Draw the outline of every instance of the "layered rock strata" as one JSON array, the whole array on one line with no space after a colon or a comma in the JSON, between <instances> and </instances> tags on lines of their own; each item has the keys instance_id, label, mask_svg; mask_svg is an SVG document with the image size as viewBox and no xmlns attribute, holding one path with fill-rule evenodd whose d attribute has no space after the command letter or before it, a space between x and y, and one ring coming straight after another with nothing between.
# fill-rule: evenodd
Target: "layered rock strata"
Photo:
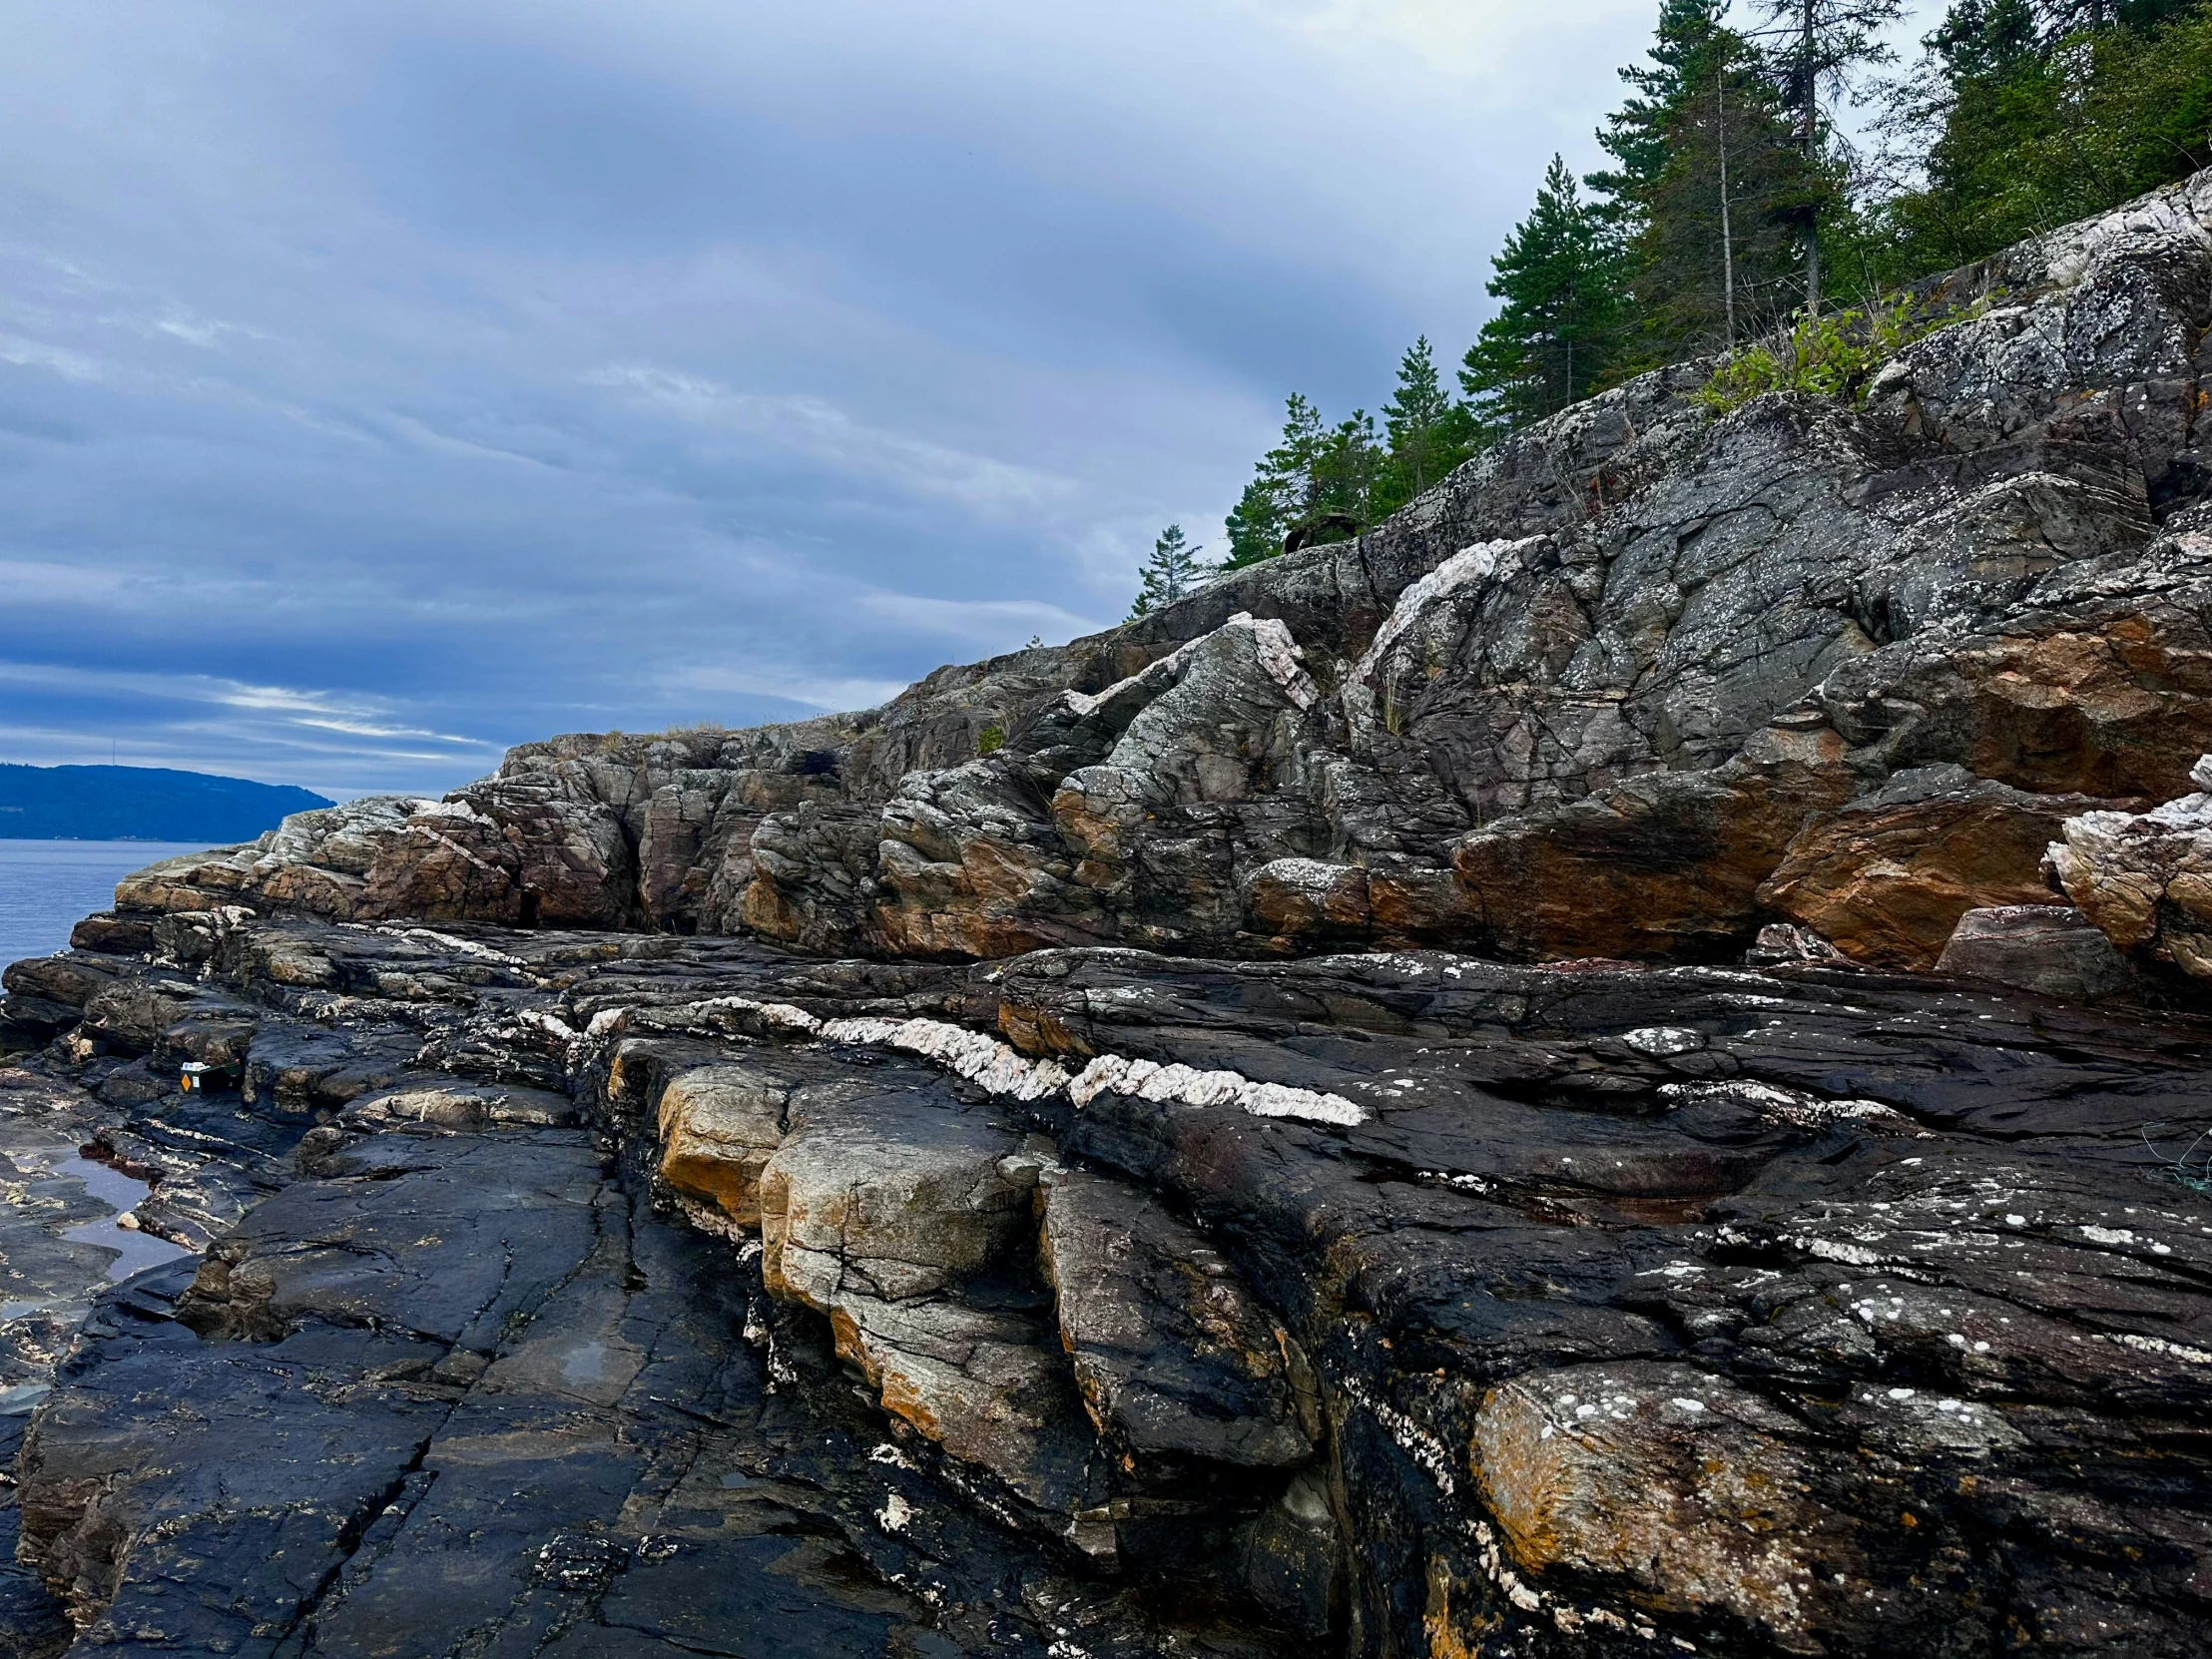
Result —
<instances>
[{"instance_id":1,"label":"layered rock strata","mask_svg":"<svg viewBox=\"0 0 2212 1659\"><path fill-rule=\"evenodd\" d=\"M2212 179L2199 178L1946 278L1925 297L1957 316L1882 369L1861 407L1773 394L1716 421L1695 399L1701 364L1646 376L1513 437L1372 532L1241 572L1119 630L934 674L876 712L753 731L566 738L514 750L496 775L440 803L375 800L293 819L258 846L171 862L125 884L123 907L141 916L243 903L265 912L752 934L815 952L989 958L1050 945L1109 944L1254 956L1428 941L1517 958L1729 959L1777 921L1813 928L1866 962L1928 969L1966 910L2052 900L2040 855L2066 818L2143 810L2186 791L2189 766L2212 746L2206 470L2197 435L2201 343L2212 317Z\"/></svg>"},{"instance_id":2,"label":"layered rock strata","mask_svg":"<svg viewBox=\"0 0 2212 1659\"><path fill-rule=\"evenodd\" d=\"M1929 289L1956 318L1882 369L1861 407L1773 395L1713 419L1694 364L1643 378L1514 437L1370 534L1275 560L1111 633L936 673L879 711L754 731L554 739L442 803L369 799L132 876L66 952L6 970L0 1427L22 1446L1 1499L0 1652L602 1658L663 1655L1407 1656L2200 1654L2211 1622L2212 1031L2200 1017L2212 935L2212 501L2197 432L2212 293L2212 177L2039 240Z\"/></svg>"},{"instance_id":3,"label":"layered rock strata","mask_svg":"<svg viewBox=\"0 0 2212 1659\"><path fill-rule=\"evenodd\" d=\"M1826 1654L2059 1652L2200 1653L2212 1522L2199 1422L2212 1370L2209 1033L2192 1023L1818 959L1727 967L1517 966L1425 950L1253 964L1084 946L975 966L810 961L741 940L232 919L199 972L88 950L40 964L43 1018L72 1013L10 1099L154 1184L133 1220L196 1254L0 1328L34 1403L17 1475L24 1577L0 1613L19 1652L541 1654ZM177 1093L184 1058L240 1054L236 1089ZM2018 917L1985 911L1961 937L2019 937Z\"/></svg>"}]
</instances>

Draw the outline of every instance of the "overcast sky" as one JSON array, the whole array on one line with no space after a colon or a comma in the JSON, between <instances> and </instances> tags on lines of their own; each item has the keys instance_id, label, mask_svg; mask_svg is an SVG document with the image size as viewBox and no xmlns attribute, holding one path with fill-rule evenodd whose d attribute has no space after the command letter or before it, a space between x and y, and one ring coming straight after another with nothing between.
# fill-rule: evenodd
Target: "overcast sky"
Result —
<instances>
[{"instance_id":1,"label":"overcast sky","mask_svg":"<svg viewBox=\"0 0 2212 1659\"><path fill-rule=\"evenodd\" d=\"M930 668L1118 621L1153 534L1176 519L1209 544L1296 388L1336 415L1385 398L1397 352L1423 330L1454 360L1488 312L1487 263L1554 150L1593 166L1592 130L1647 41L1657 0L598 0L0 1L0 760L184 766L347 793L445 790L491 769L504 745L565 731L767 721L875 703Z\"/></svg>"}]
</instances>

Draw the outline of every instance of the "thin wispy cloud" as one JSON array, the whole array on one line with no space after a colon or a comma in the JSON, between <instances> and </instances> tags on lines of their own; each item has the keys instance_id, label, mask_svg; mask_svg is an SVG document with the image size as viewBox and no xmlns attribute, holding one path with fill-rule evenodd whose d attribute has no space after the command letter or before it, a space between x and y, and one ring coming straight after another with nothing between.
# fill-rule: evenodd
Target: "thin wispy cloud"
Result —
<instances>
[{"instance_id":1,"label":"thin wispy cloud","mask_svg":"<svg viewBox=\"0 0 2212 1659\"><path fill-rule=\"evenodd\" d=\"M1068 500L1078 489L1073 481L915 436L862 424L828 399L816 396L738 391L705 377L653 366L627 365L598 368L585 376L586 383L622 392L641 404L659 406L685 418L793 451L852 476L900 490L944 497L979 511L994 514L1034 512Z\"/></svg>"},{"instance_id":2,"label":"thin wispy cloud","mask_svg":"<svg viewBox=\"0 0 2212 1659\"><path fill-rule=\"evenodd\" d=\"M411 740L479 751L492 747L481 739L392 722L392 705L381 700L342 697L328 692L245 683L209 675L106 670L56 664L0 661L0 686L33 687L173 705L207 705L279 717L285 725L360 738Z\"/></svg>"},{"instance_id":3,"label":"thin wispy cloud","mask_svg":"<svg viewBox=\"0 0 2212 1659\"><path fill-rule=\"evenodd\" d=\"M669 686L680 695L729 694L777 700L788 705L780 717L790 721L821 713L871 708L889 700L904 688L904 682L886 680L844 679L753 673L741 669L700 667L670 677Z\"/></svg>"},{"instance_id":4,"label":"thin wispy cloud","mask_svg":"<svg viewBox=\"0 0 2212 1659\"><path fill-rule=\"evenodd\" d=\"M0 335L0 361L13 365L46 370L72 380L91 381L100 379L107 371L105 365L86 354L61 346L13 335Z\"/></svg>"},{"instance_id":5,"label":"thin wispy cloud","mask_svg":"<svg viewBox=\"0 0 2212 1659\"><path fill-rule=\"evenodd\" d=\"M873 593L860 597L859 604L872 615L905 620L913 625L982 647L997 645L1001 650L1012 635L1019 644L1015 631L1025 627L1035 635L1063 639L1106 626L1106 620L1084 618L1053 604L1024 600L941 600L909 594Z\"/></svg>"}]
</instances>

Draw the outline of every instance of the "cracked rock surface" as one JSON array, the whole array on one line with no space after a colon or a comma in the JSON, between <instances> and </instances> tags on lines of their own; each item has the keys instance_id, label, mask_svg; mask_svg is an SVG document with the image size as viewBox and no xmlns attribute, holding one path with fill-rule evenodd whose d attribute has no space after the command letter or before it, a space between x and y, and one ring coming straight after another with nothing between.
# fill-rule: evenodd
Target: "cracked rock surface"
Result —
<instances>
[{"instance_id":1,"label":"cracked rock surface","mask_svg":"<svg viewBox=\"0 0 2212 1659\"><path fill-rule=\"evenodd\" d=\"M44 1304L4 1328L21 1414L19 1576L0 1585L0 1637L21 1653L1225 1655L1945 1654L2200 1654L2212 1525L2203 1418L2212 1398L2212 1214L2199 1137L2212 1133L2212 1027L2161 1014L1796 955L1759 968L1507 964L1436 950L1230 962L1081 946L972 965L806 959L746 940L230 917L200 971L83 950L41 970L86 1010L5 1074L18 1172L8 1263ZM146 1173L136 1219L180 1254L99 1290L100 1254L49 1241L100 1208L32 1166L79 1143ZM268 1029L322 1056L314 1091L170 1088L184 1055L218 1042L252 1055ZM2069 913L2046 907L1975 936L2030 940ZM444 996L385 996L395 955ZM167 1011L167 1027L100 1021L94 1002Z\"/></svg>"},{"instance_id":2,"label":"cracked rock surface","mask_svg":"<svg viewBox=\"0 0 2212 1659\"><path fill-rule=\"evenodd\" d=\"M1984 299L1881 369L1863 407L1771 394L1717 421L1697 406L1700 364L1650 374L1512 437L1373 532L1237 573L1113 632L934 673L880 710L753 731L554 738L444 801L365 800L136 873L61 953L6 969L0 1063L0 1654L422 1658L1586 1659L1650 1654L2184 1659L2212 1646L2212 493L2199 362L2212 321L2212 175L1945 277L1931 303Z\"/></svg>"}]
</instances>

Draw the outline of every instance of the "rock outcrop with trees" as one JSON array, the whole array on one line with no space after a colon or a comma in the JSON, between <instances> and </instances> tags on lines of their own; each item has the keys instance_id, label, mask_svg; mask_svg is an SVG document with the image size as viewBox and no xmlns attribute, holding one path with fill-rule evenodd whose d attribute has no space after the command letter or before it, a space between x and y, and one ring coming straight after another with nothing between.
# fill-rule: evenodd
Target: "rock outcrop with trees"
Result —
<instances>
[{"instance_id":1,"label":"rock outcrop with trees","mask_svg":"<svg viewBox=\"0 0 2212 1659\"><path fill-rule=\"evenodd\" d=\"M754 731L556 738L440 803L377 799L296 817L260 842L142 870L64 954L9 969L0 1135L28 1196L7 1211L0 1423L20 1431L0 1634L19 1653L1047 1655L2199 1655L2212 1617L2212 478L2199 443L2212 282L2212 177L2197 177L1926 284L1912 340L1835 394L1781 388L1716 407L1711 362L1660 367L1509 435L1371 531L1238 570L1105 634L935 673L878 711ZM54 1171L74 1150L145 1187L130 1226L182 1254L88 1296L102 1256Z\"/></svg>"}]
</instances>

